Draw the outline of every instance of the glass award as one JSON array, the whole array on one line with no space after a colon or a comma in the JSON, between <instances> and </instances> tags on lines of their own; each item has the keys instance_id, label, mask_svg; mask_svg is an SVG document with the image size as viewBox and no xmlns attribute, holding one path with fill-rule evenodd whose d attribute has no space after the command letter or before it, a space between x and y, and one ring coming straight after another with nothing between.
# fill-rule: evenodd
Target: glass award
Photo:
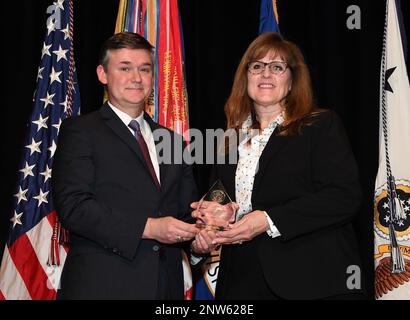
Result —
<instances>
[{"instance_id":1,"label":"glass award","mask_svg":"<svg viewBox=\"0 0 410 320\"><path fill-rule=\"evenodd\" d=\"M221 181L217 180L212 186L207 193L203 196L198 205L200 216L197 220L196 226L201 229L205 229L217 231L221 231L226 230L229 224L235 222L236 208L234 204L225 189Z\"/></svg>"}]
</instances>

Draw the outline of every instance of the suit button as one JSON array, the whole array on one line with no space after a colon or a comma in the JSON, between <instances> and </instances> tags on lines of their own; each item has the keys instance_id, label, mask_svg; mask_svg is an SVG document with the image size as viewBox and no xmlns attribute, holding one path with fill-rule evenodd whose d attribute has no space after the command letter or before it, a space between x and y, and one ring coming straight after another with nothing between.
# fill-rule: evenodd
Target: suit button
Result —
<instances>
[{"instance_id":1,"label":"suit button","mask_svg":"<svg viewBox=\"0 0 410 320\"><path fill-rule=\"evenodd\" d=\"M154 252L155 250L155 252L159 251L160 247L158 245L154 245L152 248Z\"/></svg>"},{"instance_id":2,"label":"suit button","mask_svg":"<svg viewBox=\"0 0 410 320\"><path fill-rule=\"evenodd\" d=\"M112 251L113 253L117 253L120 251L116 248L113 248Z\"/></svg>"}]
</instances>

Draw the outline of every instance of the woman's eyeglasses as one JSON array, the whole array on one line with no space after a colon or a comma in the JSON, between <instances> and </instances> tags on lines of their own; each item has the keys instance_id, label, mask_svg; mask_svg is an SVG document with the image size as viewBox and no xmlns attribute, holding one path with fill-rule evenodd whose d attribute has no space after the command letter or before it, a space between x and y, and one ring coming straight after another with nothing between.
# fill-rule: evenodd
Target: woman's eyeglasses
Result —
<instances>
[{"instance_id":1,"label":"woman's eyeglasses","mask_svg":"<svg viewBox=\"0 0 410 320\"><path fill-rule=\"evenodd\" d=\"M248 70L250 73L255 75L260 74L264 71L267 66L270 72L271 73L275 75L280 75L284 73L288 67L286 62L280 61L274 61L267 63L259 61L248 62Z\"/></svg>"}]
</instances>

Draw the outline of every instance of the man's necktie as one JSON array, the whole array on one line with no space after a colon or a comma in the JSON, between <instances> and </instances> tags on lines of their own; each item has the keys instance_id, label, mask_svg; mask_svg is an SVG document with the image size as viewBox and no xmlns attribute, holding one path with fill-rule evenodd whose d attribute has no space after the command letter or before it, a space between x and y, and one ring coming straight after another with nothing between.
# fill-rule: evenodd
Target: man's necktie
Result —
<instances>
[{"instance_id":1,"label":"man's necktie","mask_svg":"<svg viewBox=\"0 0 410 320\"><path fill-rule=\"evenodd\" d=\"M152 163L147 145L142 135L138 121L134 120L133 120L129 123L129 127L135 132L135 136L145 160L149 171L154 182L158 190L160 190L160 185L157 177Z\"/></svg>"}]
</instances>

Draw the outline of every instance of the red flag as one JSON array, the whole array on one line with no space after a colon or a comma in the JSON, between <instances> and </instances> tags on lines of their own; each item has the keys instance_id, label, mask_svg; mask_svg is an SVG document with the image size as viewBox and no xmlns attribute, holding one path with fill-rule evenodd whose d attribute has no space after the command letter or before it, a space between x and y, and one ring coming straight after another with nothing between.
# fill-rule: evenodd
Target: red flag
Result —
<instances>
[{"instance_id":1,"label":"red flag","mask_svg":"<svg viewBox=\"0 0 410 320\"><path fill-rule=\"evenodd\" d=\"M159 34L157 46L158 48L158 54L159 98L159 108L158 117L159 123L181 134L185 133L188 129L187 95L184 77L183 62L183 52L181 40L181 32L179 20L178 5L176 0L160 1L160 12L159 27L161 31Z\"/></svg>"},{"instance_id":2,"label":"red flag","mask_svg":"<svg viewBox=\"0 0 410 320\"><path fill-rule=\"evenodd\" d=\"M138 33L146 38L156 48L155 61L155 70L156 74L153 94L146 104L146 110L156 122L184 136L185 140L189 141L188 103L185 80L184 69L183 42L177 0L120 0L115 32L125 31ZM183 263L185 296L186 300L192 300L192 276L187 256L182 252Z\"/></svg>"}]
</instances>

